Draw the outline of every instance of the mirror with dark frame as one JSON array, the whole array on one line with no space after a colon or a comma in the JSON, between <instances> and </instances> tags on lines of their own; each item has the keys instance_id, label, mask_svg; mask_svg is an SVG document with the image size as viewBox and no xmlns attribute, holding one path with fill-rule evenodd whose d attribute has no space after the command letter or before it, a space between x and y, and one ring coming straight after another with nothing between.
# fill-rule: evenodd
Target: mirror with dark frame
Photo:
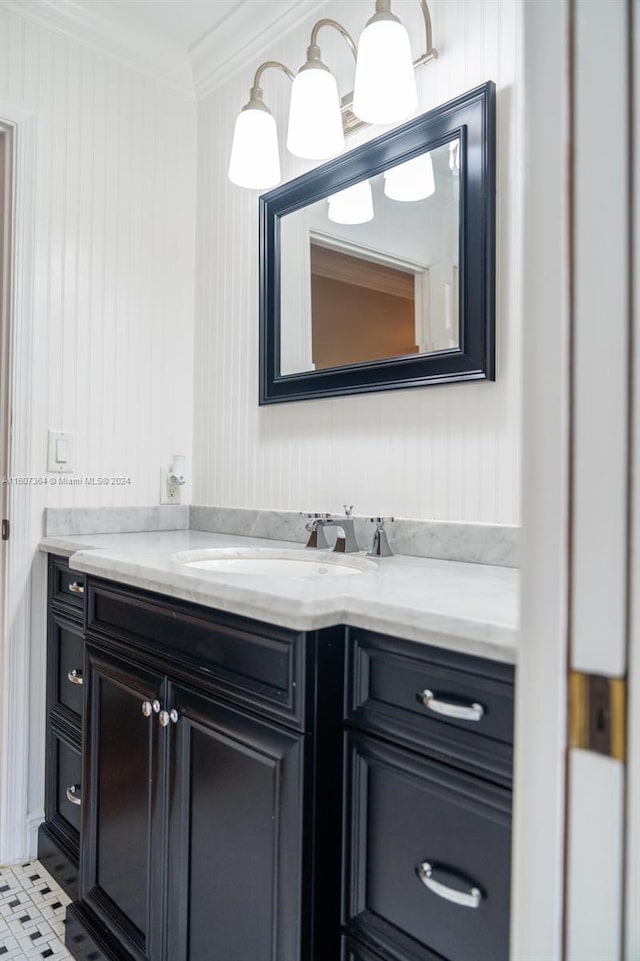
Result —
<instances>
[{"instance_id":1,"label":"mirror with dark frame","mask_svg":"<svg viewBox=\"0 0 640 961\"><path fill-rule=\"evenodd\" d=\"M494 379L495 201L495 85L490 82L260 197L260 404L475 379Z\"/></svg>"}]
</instances>

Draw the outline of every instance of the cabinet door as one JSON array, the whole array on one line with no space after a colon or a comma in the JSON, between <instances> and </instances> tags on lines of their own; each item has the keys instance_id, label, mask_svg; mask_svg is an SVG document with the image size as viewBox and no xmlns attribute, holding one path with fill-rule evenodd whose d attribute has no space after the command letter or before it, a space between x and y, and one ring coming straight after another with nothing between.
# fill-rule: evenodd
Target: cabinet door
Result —
<instances>
[{"instance_id":1,"label":"cabinet door","mask_svg":"<svg viewBox=\"0 0 640 961\"><path fill-rule=\"evenodd\" d=\"M348 808L349 852L347 867L347 925L351 934L377 944L381 954L424 961L445 958L455 961L507 961L509 953L510 792L411 753L360 735L348 734L348 763L351 771Z\"/></svg>"},{"instance_id":2,"label":"cabinet door","mask_svg":"<svg viewBox=\"0 0 640 961\"><path fill-rule=\"evenodd\" d=\"M85 752L81 897L120 939L127 950L139 961L158 961L162 956L162 780L164 769L161 752L166 739L155 712L146 717L142 706L162 697L164 677L87 644L84 678L88 687L88 711L84 742Z\"/></svg>"},{"instance_id":3,"label":"cabinet door","mask_svg":"<svg viewBox=\"0 0 640 961\"><path fill-rule=\"evenodd\" d=\"M277 728L178 686L170 688L169 703L177 712L177 720L170 725L169 769L170 795L168 924L169 932L167 955L172 961L301 961L308 955L301 926L302 898L302 797L304 737Z\"/></svg>"}]
</instances>

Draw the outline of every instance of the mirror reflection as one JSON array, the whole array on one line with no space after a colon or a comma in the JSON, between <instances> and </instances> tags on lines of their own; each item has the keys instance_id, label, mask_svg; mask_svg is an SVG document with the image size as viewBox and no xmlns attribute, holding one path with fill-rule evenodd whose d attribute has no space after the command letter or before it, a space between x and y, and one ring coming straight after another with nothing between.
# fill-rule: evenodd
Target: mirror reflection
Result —
<instances>
[{"instance_id":1,"label":"mirror reflection","mask_svg":"<svg viewBox=\"0 0 640 961\"><path fill-rule=\"evenodd\" d=\"M459 140L455 139L281 218L281 339L280 374L286 375L459 348Z\"/></svg>"}]
</instances>

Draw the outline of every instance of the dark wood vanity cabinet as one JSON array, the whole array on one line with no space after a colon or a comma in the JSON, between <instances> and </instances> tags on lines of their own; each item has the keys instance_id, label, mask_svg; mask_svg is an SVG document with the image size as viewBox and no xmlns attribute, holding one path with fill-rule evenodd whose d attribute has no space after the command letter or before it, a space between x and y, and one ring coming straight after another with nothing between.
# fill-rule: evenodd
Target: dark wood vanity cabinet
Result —
<instances>
[{"instance_id":1,"label":"dark wood vanity cabinet","mask_svg":"<svg viewBox=\"0 0 640 961\"><path fill-rule=\"evenodd\" d=\"M65 558L50 555L48 559L47 626L45 806L45 819L38 830L38 858L71 898L76 897L78 890L82 788L83 663L84 659L83 622L84 576L71 571Z\"/></svg>"},{"instance_id":2,"label":"dark wood vanity cabinet","mask_svg":"<svg viewBox=\"0 0 640 961\"><path fill-rule=\"evenodd\" d=\"M343 961L508 961L510 876L513 673L511 666L352 629L349 637L345 749L345 844Z\"/></svg>"},{"instance_id":3,"label":"dark wood vanity cabinet","mask_svg":"<svg viewBox=\"0 0 640 961\"><path fill-rule=\"evenodd\" d=\"M86 638L86 706L83 836L80 898L68 911L66 944L77 959L116 961L320 961L339 956L340 778L330 788L330 776L341 753L343 630L302 634L89 579Z\"/></svg>"},{"instance_id":4,"label":"dark wood vanity cabinet","mask_svg":"<svg viewBox=\"0 0 640 961\"><path fill-rule=\"evenodd\" d=\"M66 945L79 961L508 961L514 671L511 666L352 628L297 632L91 577L84 584L59 557L49 559L47 819L40 830L40 856L75 899L67 911Z\"/></svg>"}]
</instances>

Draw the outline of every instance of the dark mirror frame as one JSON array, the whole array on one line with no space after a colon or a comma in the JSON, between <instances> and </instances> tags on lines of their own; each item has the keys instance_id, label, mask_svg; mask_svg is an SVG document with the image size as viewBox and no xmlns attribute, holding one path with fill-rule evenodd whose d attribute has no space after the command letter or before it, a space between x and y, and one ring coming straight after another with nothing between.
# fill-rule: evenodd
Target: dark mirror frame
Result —
<instances>
[{"instance_id":1,"label":"dark mirror frame","mask_svg":"<svg viewBox=\"0 0 640 961\"><path fill-rule=\"evenodd\" d=\"M260 201L260 405L382 390L483 379L495 380L495 83L489 82L261 196ZM339 191L366 177L372 177L393 166L459 137L460 141L459 287L459 348L281 376L280 371L280 287L281 283L280 218Z\"/></svg>"}]
</instances>

